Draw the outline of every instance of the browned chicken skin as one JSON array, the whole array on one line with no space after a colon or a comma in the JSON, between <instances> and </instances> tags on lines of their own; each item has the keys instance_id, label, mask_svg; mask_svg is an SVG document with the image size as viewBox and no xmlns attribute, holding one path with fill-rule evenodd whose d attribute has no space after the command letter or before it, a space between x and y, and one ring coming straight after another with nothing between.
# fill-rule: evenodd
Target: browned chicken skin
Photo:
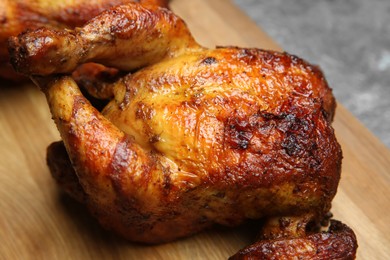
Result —
<instances>
[{"instance_id":1,"label":"browned chicken skin","mask_svg":"<svg viewBox=\"0 0 390 260\"><path fill-rule=\"evenodd\" d=\"M168 0L90 0L86 1L80 0L58 0L54 1L42 0L0 0L0 78L4 78L10 80L19 80L24 79L20 74L16 74L9 62L9 57L7 49L7 41L10 36L15 36L24 31L37 29L41 27L61 29L66 28L70 29L82 25L95 16L104 10L117 5L133 2L141 2L150 4L154 4L162 6L167 6Z\"/></svg>"},{"instance_id":2,"label":"browned chicken skin","mask_svg":"<svg viewBox=\"0 0 390 260\"><path fill-rule=\"evenodd\" d=\"M89 21L84 27L73 30L40 29L12 38L10 48L13 64L18 71L31 76L46 95L53 116L64 142L53 144L48 150L48 163L53 175L69 194L86 205L102 225L133 241L160 243L191 235L215 224L235 226L249 219L268 219L261 232L262 240L237 254L238 258L250 258L253 253L284 244L288 253L268 255L264 250L264 259L287 259L291 256L324 259L334 254L326 246L335 248L336 244L346 252L340 259L352 259L355 255L357 244L353 232L342 224L333 223L328 233L319 233L320 222L327 219L340 177L342 153L331 126L335 108L335 100L320 70L295 56L279 52L231 47L208 49L199 46L192 37L184 22L169 10L151 5L129 4L108 10ZM101 112L91 105L72 78L63 74L70 74L80 65L87 62L95 62L121 70L134 72L106 86L104 92L114 96Z\"/></svg>"},{"instance_id":3,"label":"browned chicken skin","mask_svg":"<svg viewBox=\"0 0 390 260\"><path fill-rule=\"evenodd\" d=\"M356 251L356 237L352 230L347 226L336 220L332 220L328 232L318 232L299 237L281 238L270 240L261 240L239 251L233 256L229 258L229 260L252 259L299 259L303 260L326 259L354 259Z\"/></svg>"}]
</instances>

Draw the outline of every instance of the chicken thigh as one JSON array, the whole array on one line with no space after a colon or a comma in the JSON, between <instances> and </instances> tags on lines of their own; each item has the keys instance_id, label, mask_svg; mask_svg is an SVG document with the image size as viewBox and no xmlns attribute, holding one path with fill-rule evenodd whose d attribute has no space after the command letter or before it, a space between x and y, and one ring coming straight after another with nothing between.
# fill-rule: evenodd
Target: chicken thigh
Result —
<instances>
[{"instance_id":1,"label":"chicken thigh","mask_svg":"<svg viewBox=\"0 0 390 260\"><path fill-rule=\"evenodd\" d=\"M30 76L46 95L51 112L62 138L62 142L53 144L48 148L48 163L53 175L69 194L86 205L103 226L132 241L151 243L167 242L196 233L214 225L236 226L250 219L265 221L258 242L234 255L235 259L254 257L266 259L289 259L293 257L304 259L353 259L357 248L355 234L346 226L332 219L329 231L321 233L319 227L330 219L329 212L340 178L342 153L331 125L336 105L333 95L320 69L295 56L280 52L234 47L205 48L196 43L182 20L170 11L155 5L127 4L110 9L90 20L84 27L73 30L56 30L45 28L25 33L11 39L10 50L13 64L16 70ZM78 66L88 62L95 62L124 71L131 72L106 87L112 98L102 111L97 110L82 93L70 75Z\"/></svg>"}]
</instances>

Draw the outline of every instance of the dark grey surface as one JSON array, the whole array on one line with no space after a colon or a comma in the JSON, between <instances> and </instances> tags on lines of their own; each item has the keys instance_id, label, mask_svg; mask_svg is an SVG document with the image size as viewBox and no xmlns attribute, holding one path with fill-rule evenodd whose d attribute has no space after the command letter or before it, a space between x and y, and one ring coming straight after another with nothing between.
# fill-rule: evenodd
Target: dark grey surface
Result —
<instances>
[{"instance_id":1,"label":"dark grey surface","mask_svg":"<svg viewBox=\"0 0 390 260\"><path fill-rule=\"evenodd\" d=\"M244 11L285 50L321 67L337 99L341 103L349 110L388 147L390 147L390 0L271 0L233 0Z\"/></svg>"}]
</instances>

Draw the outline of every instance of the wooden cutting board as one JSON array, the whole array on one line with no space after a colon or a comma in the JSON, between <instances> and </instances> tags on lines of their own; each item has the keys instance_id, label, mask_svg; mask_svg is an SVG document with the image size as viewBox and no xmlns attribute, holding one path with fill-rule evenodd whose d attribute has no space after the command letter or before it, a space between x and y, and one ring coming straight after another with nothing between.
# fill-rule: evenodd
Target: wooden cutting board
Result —
<instances>
[{"instance_id":1,"label":"wooden cutting board","mask_svg":"<svg viewBox=\"0 0 390 260\"><path fill-rule=\"evenodd\" d=\"M52 180L45 162L45 150L48 144L60 138L50 116L44 96L32 84L16 85L0 83L0 259L225 259L250 242L256 232L249 226L232 229L215 229L172 243L155 246L147 246L127 242L104 230L89 215L84 208L62 194ZM390 259L390 151L381 143L341 105L339 104L334 125L338 138L342 145L344 155L342 179L338 193L334 201L333 211L335 218L343 221L353 228L357 235L359 244L358 259ZM171 5L173 10L186 20L193 33L201 44L212 47L216 45L235 45L243 47L255 47L281 50L278 46L228 0L196 0L188 1L174 0Z\"/></svg>"}]
</instances>

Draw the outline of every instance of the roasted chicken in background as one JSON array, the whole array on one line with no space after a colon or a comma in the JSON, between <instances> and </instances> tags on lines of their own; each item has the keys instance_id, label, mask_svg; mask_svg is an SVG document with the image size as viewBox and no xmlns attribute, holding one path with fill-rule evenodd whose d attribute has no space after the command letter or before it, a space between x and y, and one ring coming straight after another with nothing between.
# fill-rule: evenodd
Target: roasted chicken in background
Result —
<instances>
[{"instance_id":1,"label":"roasted chicken in background","mask_svg":"<svg viewBox=\"0 0 390 260\"><path fill-rule=\"evenodd\" d=\"M16 36L23 31L37 29L41 27L61 29L69 29L81 26L86 22L104 10L108 9L119 4L123 4L133 2L139 2L155 4L163 6L167 6L168 0L90 0L86 1L80 0L58 0L54 1L44 0L0 0L0 77L9 80L21 80L26 79L19 74L16 74L9 62L9 57L7 49L7 41L10 36Z\"/></svg>"},{"instance_id":2,"label":"roasted chicken in background","mask_svg":"<svg viewBox=\"0 0 390 260\"><path fill-rule=\"evenodd\" d=\"M48 164L53 176L70 195L86 205L103 226L132 241L151 243L161 243L188 236L217 224L228 226L236 226L250 219L257 219L263 223L258 242L238 252L233 259L276 259L354 259L357 247L355 235L347 226L330 218L331 202L336 193L340 177L342 154L331 124L335 109L335 100L321 71L298 57L279 52L233 47L205 48L196 43L183 21L169 10L152 5L134 3L111 8L92 19L83 27L72 30L38 29L11 38L10 45L11 60L17 71L31 77L45 94L54 120L62 137L62 142L52 144L48 149ZM130 72L114 83L105 85L100 97L111 99L101 111L95 108L81 92L71 75L79 65L94 62L123 71ZM330 223L329 231L320 230Z\"/></svg>"}]
</instances>

